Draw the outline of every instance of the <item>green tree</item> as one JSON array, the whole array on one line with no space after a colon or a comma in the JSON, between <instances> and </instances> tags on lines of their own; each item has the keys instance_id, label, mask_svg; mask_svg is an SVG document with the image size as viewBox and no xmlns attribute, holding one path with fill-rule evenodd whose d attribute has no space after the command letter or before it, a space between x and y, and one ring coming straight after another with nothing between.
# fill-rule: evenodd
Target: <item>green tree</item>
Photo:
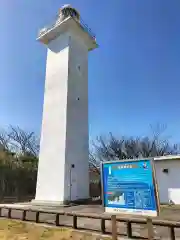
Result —
<instances>
[{"instance_id":1,"label":"green tree","mask_svg":"<svg viewBox=\"0 0 180 240\"><path fill-rule=\"evenodd\" d=\"M20 129L22 128L10 126L7 130L1 130L0 133L0 197L1 201L5 196L15 196L19 199L24 195L31 195L35 193L36 181L38 161L39 143L38 139L34 132L30 132Z\"/></svg>"}]
</instances>

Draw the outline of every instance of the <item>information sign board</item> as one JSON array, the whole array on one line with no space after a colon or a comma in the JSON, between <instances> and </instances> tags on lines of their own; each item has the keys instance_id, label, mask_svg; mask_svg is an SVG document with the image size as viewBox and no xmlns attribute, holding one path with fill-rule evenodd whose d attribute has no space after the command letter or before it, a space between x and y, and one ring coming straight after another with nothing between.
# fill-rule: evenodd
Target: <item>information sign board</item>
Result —
<instances>
[{"instance_id":1,"label":"information sign board","mask_svg":"<svg viewBox=\"0 0 180 240\"><path fill-rule=\"evenodd\" d=\"M108 162L102 163L101 168L101 172L103 195L103 203L105 210L105 212L112 213L135 214L147 216L157 216L159 212L159 203L158 196L157 187L154 170L153 159L145 159L143 160L127 160L112 162Z\"/></svg>"}]
</instances>

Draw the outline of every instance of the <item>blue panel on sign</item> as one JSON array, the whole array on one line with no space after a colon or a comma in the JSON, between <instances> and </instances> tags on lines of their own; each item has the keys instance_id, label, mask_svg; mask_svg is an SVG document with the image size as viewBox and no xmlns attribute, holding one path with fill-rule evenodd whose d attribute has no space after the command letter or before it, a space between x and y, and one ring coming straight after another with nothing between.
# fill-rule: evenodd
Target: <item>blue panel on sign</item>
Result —
<instances>
[{"instance_id":1,"label":"blue panel on sign","mask_svg":"<svg viewBox=\"0 0 180 240\"><path fill-rule=\"evenodd\" d=\"M105 211L111 213L120 213L137 214L149 216L157 216L158 212L158 208L156 190L154 183L154 176L153 167L150 160L139 160L135 161L128 160L126 161L110 162L102 164L102 172L104 203Z\"/></svg>"}]
</instances>

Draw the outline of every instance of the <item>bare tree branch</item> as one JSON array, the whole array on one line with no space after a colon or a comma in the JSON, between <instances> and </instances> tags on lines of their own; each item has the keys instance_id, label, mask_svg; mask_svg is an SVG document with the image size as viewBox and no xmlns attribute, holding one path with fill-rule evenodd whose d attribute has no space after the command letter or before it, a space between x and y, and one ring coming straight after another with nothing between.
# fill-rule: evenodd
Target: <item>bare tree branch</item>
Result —
<instances>
[{"instance_id":1,"label":"bare tree branch","mask_svg":"<svg viewBox=\"0 0 180 240\"><path fill-rule=\"evenodd\" d=\"M9 150L10 139L6 131L2 129L1 128L0 135L0 145L2 149L3 147L3 150Z\"/></svg>"},{"instance_id":2,"label":"bare tree branch","mask_svg":"<svg viewBox=\"0 0 180 240\"><path fill-rule=\"evenodd\" d=\"M16 149L16 151L22 154L27 155L37 156L39 151L39 142L34 132L29 132L25 131L18 127L16 127L10 126L10 130L9 131L8 136L11 141L11 143Z\"/></svg>"},{"instance_id":3,"label":"bare tree branch","mask_svg":"<svg viewBox=\"0 0 180 240\"><path fill-rule=\"evenodd\" d=\"M153 135L152 137L134 138L128 137L130 138L124 137L116 138L111 132L108 139L104 137L100 136L93 144L94 152L90 157L94 164L97 160L99 164L102 161L110 161L123 159L127 159L147 157L154 157L159 156L176 154L180 153L180 146L177 144L170 144L168 140L162 136L166 128L166 125L157 124L154 128L151 124L151 128Z\"/></svg>"}]
</instances>

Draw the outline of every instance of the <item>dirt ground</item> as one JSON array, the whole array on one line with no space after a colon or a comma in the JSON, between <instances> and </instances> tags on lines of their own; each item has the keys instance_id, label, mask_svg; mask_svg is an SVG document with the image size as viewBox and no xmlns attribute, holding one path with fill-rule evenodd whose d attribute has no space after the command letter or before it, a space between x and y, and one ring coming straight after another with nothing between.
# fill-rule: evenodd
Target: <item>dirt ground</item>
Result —
<instances>
[{"instance_id":1,"label":"dirt ground","mask_svg":"<svg viewBox=\"0 0 180 240\"><path fill-rule=\"evenodd\" d=\"M77 205L79 206L63 207L65 208L59 207L43 207L43 210L53 210L70 212L87 213L103 213L103 209L102 206L98 205ZM162 206L161 209L160 215L158 219L178 221L179 223L180 219L180 205L179 207L175 206ZM96 230L100 230L100 220L84 218L78 218L78 227L88 229ZM132 224L133 232L133 236L146 237L147 237L147 232L146 225ZM169 234L169 229L165 227L154 227L155 236L159 239L170 239ZM72 217L64 216L60 216L59 221L61 226L67 226L71 227L72 225ZM40 214L40 221L50 223L54 223L55 221L55 215L47 214ZM126 224L122 223L118 223L118 233L121 235L126 235ZM13 210L12 213L12 217L17 219L22 217L21 212L19 211ZM29 212L27 212L27 219L31 221L35 221L35 213ZM106 231L111 232L111 223L110 221L106 221ZM180 229L175 229L176 235L176 239L180 239ZM7 210L3 210L2 213L4 217L7 217ZM31 206L32 209L40 209L40 207ZM30 208L30 206L26 204L26 207ZM22 204L22 208L24 207Z\"/></svg>"}]
</instances>

